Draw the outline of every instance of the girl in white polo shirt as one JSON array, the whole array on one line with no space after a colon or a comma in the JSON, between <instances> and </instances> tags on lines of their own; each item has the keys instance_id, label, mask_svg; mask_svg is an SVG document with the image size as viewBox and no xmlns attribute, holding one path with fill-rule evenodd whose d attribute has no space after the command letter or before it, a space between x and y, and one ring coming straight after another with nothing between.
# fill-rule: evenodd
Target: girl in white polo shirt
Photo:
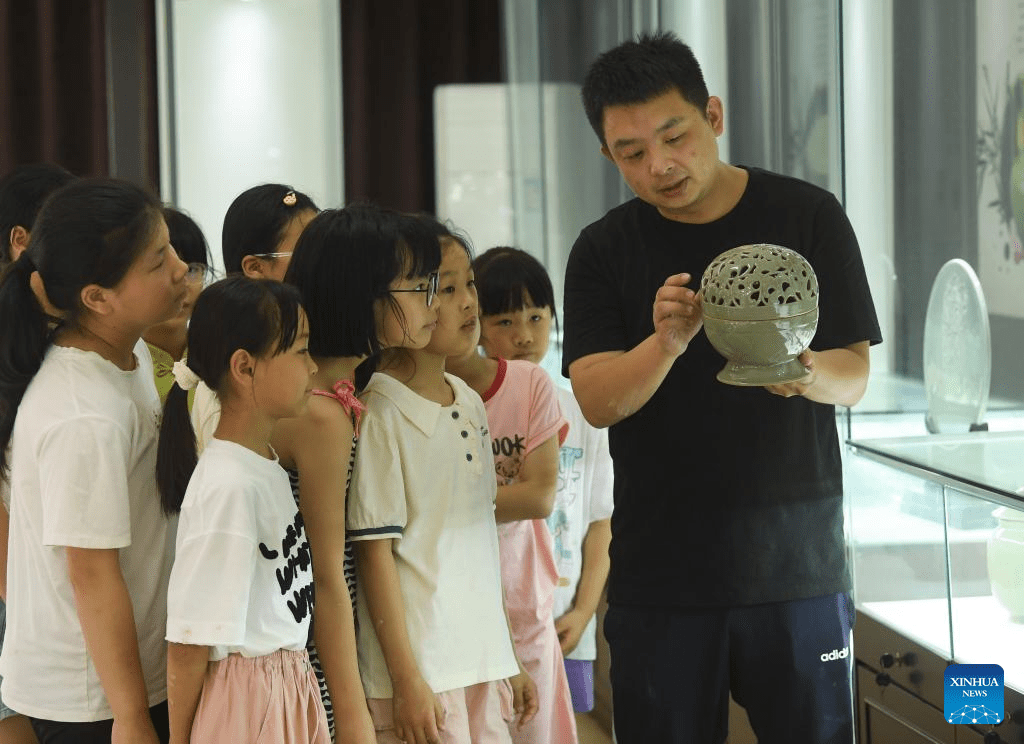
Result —
<instances>
[{"instance_id":1,"label":"girl in white polo shirt","mask_svg":"<svg viewBox=\"0 0 1024 744\"><path fill-rule=\"evenodd\" d=\"M304 524L292 496L289 481L268 441L276 420L301 414L307 407L316 366L307 352L308 326L296 288L273 281L234 276L211 285L197 299L188 334L187 361L174 364L175 383L167 397L157 457L157 477L165 510L180 513L175 556L168 593L168 697L171 743L271 741L286 744L330 741L325 713L306 650L313 605L311 559ZM187 393L201 380L216 392L222 409L217 428L197 463L196 446L187 408Z\"/></svg>"},{"instance_id":2,"label":"girl in white polo shirt","mask_svg":"<svg viewBox=\"0 0 1024 744\"><path fill-rule=\"evenodd\" d=\"M425 219L403 218L402 240L382 256L389 268L375 275L392 278L380 288L377 331L384 348L362 396L368 409L356 457L348 519L360 574L357 605L359 664L379 744L405 742L510 743L508 726L516 705L510 678L515 678L523 718L535 714L535 690L522 673L511 642L503 607L494 506L496 487L492 470L486 414L480 399L466 384L444 372L444 361L454 345L472 343L476 303L470 275L440 266L436 224Z\"/></svg>"}]
</instances>

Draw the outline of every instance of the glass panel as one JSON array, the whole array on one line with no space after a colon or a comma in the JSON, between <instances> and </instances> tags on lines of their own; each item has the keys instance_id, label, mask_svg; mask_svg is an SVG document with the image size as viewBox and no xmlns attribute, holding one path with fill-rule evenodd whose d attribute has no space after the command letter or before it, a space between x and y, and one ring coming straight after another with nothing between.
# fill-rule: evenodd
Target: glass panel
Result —
<instances>
[{"instance_id":1,"label":"glass panel","mask_svg":"<svg viewBox=\"0 0 1024 744\"><path fill-rule=\"evenodd\" d=\"M858 609L946 658L950 658L951 646L949 623L944 497L942 487L853 453L846 461L845 486L849 509L848 513L855 603Z\"/></svg>"},{"instance_id":2,"label":"glass panel","mask_svg":"<svg viewBox=\"0 0 1024 744\"><path fill-rule=\"evenodd\" d=\"M170 200L188 211L203 228L217 269L222 269L221 227L226 208L240 192L259 183L284 182L310 195L319 205L332 206L342 203L340 8L333 0L292 0L288 2L220 0L162 0L162 60L160 102L164 143L161 153L162 192Z\"/></svg>"},{"instance_id":3,"label":"glass panel","mask_svg":"<svg viewBox=\"0 0 1024 744\"><path fill-rule=\"evenodd\" d=\"M631 196L614 166L600 155L598 140L587 122L580 100L580 88L590 63L602 52L642 31L657 28L658 0L558 0L553 2L505 0L504 9L507 73L507 109L510 155L512 244L535 255L546 267L551 277L557 304L561 305L564 271L570 249L582 229ZM542 365L560 384L569 384L560 374L560 339L555 338ZM491 246L477 245L481 251Z\"/></svg>"},{"instance_id":4,"label":"glass panel","mask_svg":"<svg viewBox=\"0 0 1024 744\"><path fill-rule=\"evenodd\" d=\"M730 136L731 159L733 163L762 167L800 178L830 190L843 200L842 183L839 54L839 4L831 0L731 0L727 4L726 30L729 55L727 125Z\"/></svg>"},{"instance_id":5,"label":"glass panel","mask_svg":"<svg viewBox=\"0 0 1024 744\"><path fill-rule=\"evenodd\" d=\"M1020 651L1024 646L1024 503L1012 508L947 487L951 588L951 613L954 662L968 664L1000 664L1004 670L1006 687L1024 690L1024 665Z\"/></svg>"}]
</instances>

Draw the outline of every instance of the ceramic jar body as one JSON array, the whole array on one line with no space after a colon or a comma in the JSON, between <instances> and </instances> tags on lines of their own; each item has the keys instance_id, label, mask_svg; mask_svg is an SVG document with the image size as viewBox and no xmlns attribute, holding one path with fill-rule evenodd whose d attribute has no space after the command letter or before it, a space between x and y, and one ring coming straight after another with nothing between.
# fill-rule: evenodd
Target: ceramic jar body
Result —
<instances>
[{"instance_id":1,"label":"ceramic jar body","mask_svg":"<svg viewBox=\"0 0 1024 744\"><path fill-rule=\"evenodd\" d=\"M810 344L816 329L818 313L816 309L798 316L768 320L729 320L705 315L704 328L710 343L729 363L717 374L720 381L740 385L762 385L786 381L805 376L806 372L796 358Z\"/></svg>"}]
</instances>

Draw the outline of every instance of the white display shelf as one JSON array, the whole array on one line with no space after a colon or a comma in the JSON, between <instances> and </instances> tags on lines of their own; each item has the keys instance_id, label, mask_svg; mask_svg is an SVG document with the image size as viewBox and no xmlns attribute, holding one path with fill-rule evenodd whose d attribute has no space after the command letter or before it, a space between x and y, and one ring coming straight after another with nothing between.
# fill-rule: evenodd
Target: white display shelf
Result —
<instances>
[{"instance_id":1,"label":"white display shelf","mask_svg":"<svg viewBox=\"0 0 1024 744\"><path fill-rule=\"evenodd\" d=\"M1024 692L1024 624L1011 622L1009 613L992 595L986 596L953 598L952 603L952 618L950 618L950 605L945 598L867 602L858 606L860 610L912 640L932 650L940 656L961 664L998 664L1003 668L1005 686ZM952 643L951 660L949 650Z\"/></svg>"}]
</instances>

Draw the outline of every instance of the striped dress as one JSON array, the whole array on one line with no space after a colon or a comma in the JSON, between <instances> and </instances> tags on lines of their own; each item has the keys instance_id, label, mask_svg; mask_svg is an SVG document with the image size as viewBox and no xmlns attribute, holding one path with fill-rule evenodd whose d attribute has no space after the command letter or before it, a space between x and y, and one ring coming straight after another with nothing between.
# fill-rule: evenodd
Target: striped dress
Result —
<instances>
[{"instance_id":1,"label":"striped dress","mask_svg":"<svg viewBox=\"0 0 1024 744\"><path fill-rule=\"evenodd\" d=\"M312 390L313 394L336 399L351 418L353 429L352 446L347 471L345 489L347 502L358 439L359 421L366 407L355 397L354 387L349 380L338 380L330 391L320 390ZM313 639L313 624L311 624L307 648L311 664L320 688L321 697L325 708L331 740L335 740L335 723L333 707L328 690L325 677ZM345 542L343 572L353 609L353 618L356 598L356 578L354 553L351 541L346 537ZM296 504L299 505L299 473L295 470L286 468Z\"/></svg>"}]
</instances>

